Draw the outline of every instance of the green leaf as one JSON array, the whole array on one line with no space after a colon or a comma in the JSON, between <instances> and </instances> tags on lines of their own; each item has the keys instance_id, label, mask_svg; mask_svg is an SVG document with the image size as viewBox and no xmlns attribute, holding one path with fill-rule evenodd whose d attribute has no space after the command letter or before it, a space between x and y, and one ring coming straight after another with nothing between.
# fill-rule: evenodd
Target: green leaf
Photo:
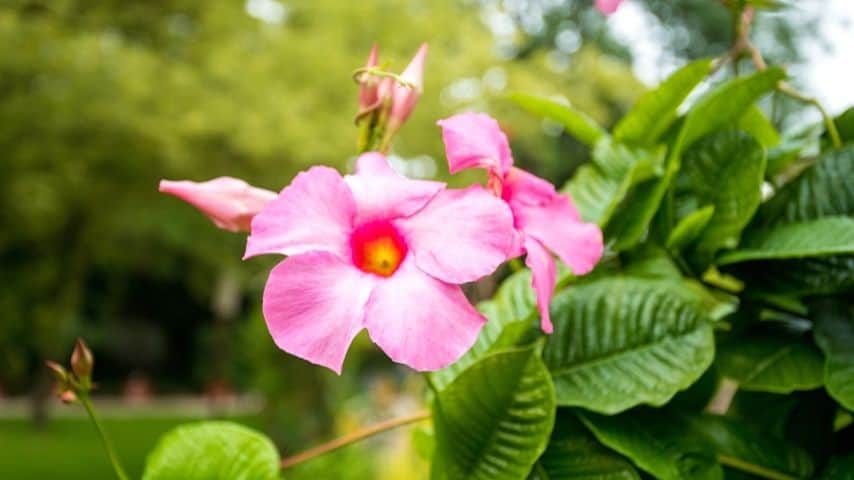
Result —
<instances>
[{"instance_id":1,"label":"green leaf","mask_svg":"<svg viewBox=\"0 0 854 480\"><path fill-rule=\"evenodd\" d=\"M547 371L533 348L528 348L494 353L476 362L437 395L433 407L436 442L436 452L430 476L435 479L524 479L536 460L545 449L554 424L555 414L554 390Z\"/></svg>"},{"instance_id":2,"label":"green leaf","mask_svg":"<svg viewBox=\"0 0 854 480\"><path fill-rule=\"evenodd\" d=\"M709 415L687 417L692 427L714 447L719 456L721 463L741 470L760 475L765 478L784 478L788 477L809 478L813 471L813 462L805 451L778 438L761 432L741 423L737 423L727 418Z\"/></svg>"},{"instance_id":3,"label":"green leaf","mask_svg":"<svg viewBox=\"0 0 854 480\"><path fill-rule=\"evenodd\" d=\"M723 479L723 474L712 447L703 439L694 434L688 425L670 412L645 408L641 408L615 416L605 416L592 413L579 411L579 416L582 421L603 444L630 458L637 466L661 480L682 480Z\"/></svg>"},{"instance_id":4,"label":"green leaf","mask_svg":"<svg viewBox=\"0 0 854 480\"><path fill-rule=\"evenodd\" d=\"M848 455L833 457L823 472L819 480L854 480L854 454L848 454Z\"/></svg>"},{"instance_id":5,"label":"green leaf","mask_svg":"<svg viewBox=\"0 0 854 480\"><path fill-rule=\"evenodd\" d=\"M660 174L663 151L654 152L637 148L631 148L621 144L616 144L608 140L597 142L592 154L592 163L581 166L575 175L567 184L563 190L570 194L583 219L587 222L597 223L601 226L607 223L620 203L626 196L632 187L641 182Z\"/></svg>"},{"instance_id":6,"label":"green leaf","mask_svg":"<svg viewBox=\"0 0 854 480\"><path fill-rule=\"evenodd\" d=\"M711 93L699 100L688 113L672 151L672 155L679 155L684 148L690 147L693 142L713 131L724 129L737 123L747 111L764 95L774 89L785 76L783 70L777 67L771 67L765 70L731 80L714 89Z\"/></svg>"},{"instance_id":7,"label":"green leaf","mask_svg":"<svg viewBox=\"0 0 854 480\"><path fill-rule=\"evenodd\" d=\"M831 216L854 216L854 144L824 154L811 166L802 172L798 177L787 184L773 197L761 207L757 215L759 224L765 226L816 219Z\"/></svg>"},{"instance_id":8,"label":"green leaf","mask_svg":"<svg viewBox=\"0 0 854 480\"><path fill-rule=\"evenodd\" d=\"M593 146L602 138L607 136L607 132L603 129L591 118L570 106L551 99L539 96L521 93L512 93L507 97L512 101L532 114L544 117L561 124L567 131L581 142L589 146Z\"/></svg>"},{"instance_id":9,"label":"green leaf","mask_svg":"<svg viewBox=\"0 0 854 480\"><path fill-rule=\"evenodd\" d=\"M757 140L764 148L769 149L776 146L781 143L781 138L775 127L756 104L750 106L740 119L736 129L746 132Z\"/></svg>"},{"instance_id":10,"label":"green leaf","mask_svg":"<svg viewBox=\"0 0 854 480\"><path fill-rule=\"evenodd\" d=\"M824 301L810 310L815 312L815 320L814 335L816 342L825 354L826 358L824 373L827 391L832 397L849 410L854 410L854 308L841 302Z\"/></svg>"},{"instance_id":11,"label":"green leaf","mask_svg":"<svg viewBox=\"0 0 854 480\"><path fill-rule=\"evenodd\" d=\"M143 480L213 480L217 479L228 480L244 479L248 480L279 479L279 455L273 443L265 436L244 426L230 422L220 421L205 421L182 425L165 434L147 459Z\"/></svg>"},{"instance_id":12,"label":"green leaf","mask_svg":"<svg viewBox=\"0 0 854 480\"><path fill-rule=\"evenodd\" d=\"M552 319L555 329L545 345L543 359L554 379L559 405L580 406L596 412L615 413L643 403L662 406L678 391L687 387L697 380L710 364L714 355L712 328L697 296L677 282L630 278L607 278L586 284L578 285L557 295L552 303Z\"/></svg>"},{"instance_id":13,"label":"green leaf","mask_svg":"<svg viewBox=\"0 0 854 480\"><path fill-rule=\"evenodd\" d=\"M765 164L763 148L752 137L741 132L731 130L715 133L705 137L684 153L683 164L676 181L675 211L693 210L699 205L714 205L714 213L693 249L702 257L700 263L710 262L712 253L722 248L732 248L737 245L742 230L749 222L760 203Z\"/></svg>"},{"instance_id":14,"label":"green leaf","mask_svg":"<svg viewBox=\"0 0 854 480\"><path fill-rule=\"evenodd\" d=\"M786 394L798 390L808 390L820 387L823 383L823 359L821 354L811 343L798 338L763 335L753 335L733 339L720 345L716 359L716 365L720 374L737 381L744 390Z\"/></svg>"},{"instance_id":15,"label":"green leaf","mask_svg":"<svg viewBox=\"0 0 854 480\"><path fill-rule=\"evenodd\" d=\"M741 245L737 250L726 252L718 258L718 264L723 265L753 260L800 258L838 254L854 254L854 218L842 217L824 217L816 220L787 224L760 230L748 231Z\"/></svg>"},{"instance_id":16,"label":"green leaf","mask_svg":"<svg viewBox=\"0 0 854 480\"><path fill-rule=\"evenodd\" d=\"M715 209L715 205L707 205L690 213L680 220L674 229L669 234L666 242L666 246L671 249L680 250L694 242L700 235L714 215Z\"/></svg>"},{"instance_id":17,"label":"green leaf","mask_svg":"<svg viewBox=\"0 0 854 480\"><path fill-rule=\"evenodd\" d=\"M826 295L854 291L854 255L835 255L800 259L744 262L734 265L734 272L754 289L784 295L792 295L800 297L811 295Z\"/></svg>"},{"instance_id":18,"label":"green leaf","mask_svg":"<svg viewBox=\"0 0 854 480\"><path fill-rule=\"evenodd\" d=\"M695 87L707 77L711 71L712 63L711 59L702 59L687 64L675 72L655 88L642 95L635 106L620 120L614 129L614 138L621 142L633 143L647 145L653 145L674 121L676 117L678 108Z\"/></svg>"},{"instance_id":19,"label":"green leaf","mask_svg":"<svg viewBox=\"0 0 854 480\"><path fill-rule=\"evenodd\" d=\"M850 107L839 115L833 119L841 139L845 143L852 141L854 141L854 107Z\"/></svg>"},{"instance_id":20,"label":"green leaf","mask_svg":"<svg viewBox=\"0 0 854 480\"><path fill-rule=\"evenodd\" d=\"M535 465L528 480L640 480L639 474L628 460L599 443L585 428L571 411L561 410L557 415L554 430L546 450Z\"/></svg>"},{"instance_id":21,"label":"green leaf","mask_svg":"<svg viewBox=\"0 0 854 480\"><path fill-rule=\"evenodd\" d=\"M537 311L533 290L531 286L531 272L526 269L513 274L504 281L492 299L478 304L478 309L489 319L483 327L474 345L455 363L444 369L430 374L432 384L441 391L462 372L480 358L499 349L515 345L535 324Z\"/></svg>"}]
</instances>

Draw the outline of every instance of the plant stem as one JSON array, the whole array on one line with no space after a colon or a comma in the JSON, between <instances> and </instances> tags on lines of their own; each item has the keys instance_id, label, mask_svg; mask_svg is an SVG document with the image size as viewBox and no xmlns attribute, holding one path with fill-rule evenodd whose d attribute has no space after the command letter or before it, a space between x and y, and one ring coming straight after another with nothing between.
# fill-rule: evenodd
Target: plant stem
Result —
<instances>
[{"instance_id":1,"label":"plant stem","mask_svg":"<svg viewBox=\"0 0 854 480\"><path fill-rule=\"evenodd\" d=\"M427 409L406 416L388 420L362 428L356 431L318 446L292 456L282 459L280 466L281 469L286 469L343 447L370 437L388 430L414 423L430 418L430 413Z\"/></svg>"},{"instance_id":2,"label":"plant stem","mask_svg":"<svg viewBox=\"0 0 854 480\"><path fill-rule=\"evenodd\" d=\"M761 477L773 480L797 480L796 478L764 467L747 462L737 458L721 454L718 454L718 460L721 464Z\"/></svg>"},{"instance_id":3,"label":"plant stem","mask_svg":"<svg viewBox=\"0 0 854 480\"><path fill-rule=\"evenodd\" d=\"M121 480L130 480L122 466L120 461L109 439L96 414L90 399L87 393L82 393L78 392L78 397L81 404L82 404L99 434L117 477Z\"/></svg>"}]
</instances>

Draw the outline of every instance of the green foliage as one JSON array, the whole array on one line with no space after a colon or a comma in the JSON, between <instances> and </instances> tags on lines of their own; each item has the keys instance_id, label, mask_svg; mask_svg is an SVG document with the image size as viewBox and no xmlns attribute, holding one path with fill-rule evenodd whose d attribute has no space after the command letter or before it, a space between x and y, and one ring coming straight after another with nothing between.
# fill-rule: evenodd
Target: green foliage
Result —
<instances>
[{"instance_id":1,"label":"green foliage","mask_svg":"<svg viewBox=\"0 0 854 480\"><path fill-rule=\"evenodd\" d=\"M430 478L441 479L505 479L524 478L541 453L545 450L555 420L555 397L549 374L533 348L527 348L496 353L483 358L465 371L436 396L433 409L437 444Z\"/></svg>"},{"instance_id":2,"label":"green foliage","mask_svg":"<svg viewBox=\"0 0 854 480\"><path fill-rule=\"evenodd\" d=\"M538 115L558 123L564 127L566 131L583 143L589 146L595 145L607 133L588 116L570 106L551 99L520 93L509 94L509 99L532 114Z\"/></svg>"},{"instance_id":3,"label":"green foliage","mask_svg":"<svg viewBox=\"0 0 854 480\"><path fill-rule=\"evenodd\" d=\"M178 427L163 436L148 458L143 480L246 479L261 480L278 478L279 456L274 444L266 437L248 428L235 423L220 421L208 421L186 424Z\"/></svg>"},{"instance_id":4,"label":"green foliage","mask_svg":"<svg viewBox=\"0 0 854 480\"><path fill-rule=\"evenodd\" d=\"M815 328L814 333L816 342L825 354L824 379L826 383L828 393L847 409L854 410L854 309L850 303L823 301L810 310L814 313Z\"/></svg>"},{"instance_id":5,"label":"green foliage","mask_svg":"<svg viewBox=\"0 0 854 480\"><path fill-rule=\"evenodd\" d=\"M693 383L711 363L714 353L712 327L696 295L673 282L630 278L608 278L568 289L557 296L552 306L552 320L555 327L543 350L543 359L554 380L558 404L566 406L580 406L596 412L616 413L642 403L662 406L677 392Z\"/></svg>"},{"instance_id":6,"label":"green foliage","mask_svg":"<svg viewBox=\"0 0 854 480\"><path fill-rule=\"evenodd\" d=\"M721 345L716 358L716 365L721 375L735 379L744 390L770 392L784 394L799 390L809 390L823 386L823 357L813 343L796 337L766 335L760 336L735 338Z\"/></svg>"},{"instance_id":7,"label":"green foliage","mask_svg":"<svg viewBox=\"0 0 854 480\"><path fill-rule=\"evenodd\" d=\"M854 254L854 218L846 217L826 217L815 220L784 224L776 227L752 230L747 235L739 248L724 254L718 259L718 264L723 265L753 260L803 258L839 254Z\"/></svg>"}]
</instances>

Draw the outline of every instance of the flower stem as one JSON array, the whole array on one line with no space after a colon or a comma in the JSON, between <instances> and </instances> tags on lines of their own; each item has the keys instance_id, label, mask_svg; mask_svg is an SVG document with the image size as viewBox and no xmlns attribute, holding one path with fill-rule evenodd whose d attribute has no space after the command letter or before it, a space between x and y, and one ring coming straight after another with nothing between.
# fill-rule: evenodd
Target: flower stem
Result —
<instances>
[{"instance_id":1,"label":"flower stem","mask_svg":"<svg viewBox=\"0 0 854 480\"><path fill-rule=\"evenodd\" d=\"M430 418L430 412L426 409L406 416L388 420L362 428L356 431L292 456L282 459L280 466L281 469L286 469L304 462L383 432L392 429L421 421Z\"/></svg>"},{"instance_id":2,"label":"flower stem","mask_svg":"<svg viewBox=\"0 0 854 480\"><path fill-rule=\"evenodd\" d=\"M117 477L121 480L130 480L124 469L109 439L96 414L90 399L87 393L78 393L78 397L81 404L82 404L99 434Z\"/></svg>"},{"instance_id":3,"label":"flower stem","mask_svg":"<svg viewBox=\"0 0 854 480\"><path fill-rule=\"evenodd\" d=\"M797 480L796 478L758 465L753 464L737 458L722 454L718 454L717 458L720 463L729 467L746 472L764 478L775 480Z\"/></svg>"}]
</instances>

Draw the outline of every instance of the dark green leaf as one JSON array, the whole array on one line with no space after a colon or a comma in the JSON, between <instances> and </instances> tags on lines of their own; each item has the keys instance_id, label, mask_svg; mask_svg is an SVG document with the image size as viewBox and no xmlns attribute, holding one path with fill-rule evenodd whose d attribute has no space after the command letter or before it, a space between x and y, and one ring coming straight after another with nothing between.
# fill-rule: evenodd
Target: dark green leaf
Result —
<instances>
[{"instance_id":1,"label":"dark green leaf","mask_svg":"<svg viewBox=\"0 0 854 480\"><path fill-rule=\"evenodd\" d=\"M824 470L820 479L823 480L854 480L854 454L847 454L849 455L833 457L826 468Z\"/></svg>"},{"instance_id":2,"label":"dark green leaf","mask_svg":"<svg viewBox=\"0 0 854 480\"><path fill-rule=\"evenodd\" d=\"M705 440L693 434L689 425L670 412L645 408L641 408L615 416L606 416L579 411L579 416L584 424L590 429L600 442L628 457L640 468L663 480L680 480L723 479L722 471L712 447Z\"/></svg>"},{"instance_id":3,"label":"dark green leaf","mask_svg":"<svg viewBox=\"0 0 854 480\"><path fill-rule=\"evenodd\" d=\"M698 297L690 290L675 282L625 278L608 278L570 288L556 296L552 303L552 315L555 331L548 339L542 356L554 379L559 405L579 406L602 413L615 413L640 404L663 405L678 391L691 385L708 367L714 357L714 345L711 325Z\"/></svg>"},{"instance_id":4,"label":"dark green leaf","mask_svg":"<svg viewBox=\"0 0 854 480\"><path fill-rule=\"evenodd\" d=\"M780 259L799 258L854 253L854 218L842 217L825 217L816 220L785 224L770 228L748 231L741 245L737 250L726 252L719 257L717 263L723 265L753 260Z\"/></svg>"},{"instance_id":5,"label":"dark green leaf","mask_svg":"<svg viewBox=\"0 0 854 480\"><path fill-rule=\"evenodd\" d=\"M653 146L658 139L675 120L678 108L694 88L707 77L710 72L712 64L711 59L702 59L687 64L675 72L658 86L642 95L637 103L620 121L614 129L614 137L619 141Z\"/></svg>"},{"instance_id":6,"label":"dark green leaf","mask_svg":"<svg viewBox=\"0 0 854 480\"><path fill-rule=\"evenodd\" d=\"M143 480L230 480L243 479L250 480L279 479L279 455L273 443L265 436L255 431L235 423L220 421L206 421L179 426L163 436L147 459Z\"/></svg>"},{"instance_id":7,"label":"dark green leaf","mask_svg":"<svg viewBox=\"0 0 854 480\"><path fill-rule=\"evenodd\" d=\"M847 292L854 290L854 255L840 255L788 260L762 261L746 262L734 265L733 272L756 289L768 292L785 295L805 296L812 295L826 295Z\"/></svg>"},{"instance_id":8,"label":"dark green leaf","mask_svg":"<svg viewBox=\"0 0 854 480\"><path fill-rule=\"evenodd\" d=\"M572 412L564 409L558 412L554 430L546 450L535 465L528 480L639 480L640 476L628 460L600 444L579 421Z\"/></svg>"},{"instance_id":9,"label":"dark green leaf","mask_svg":"<svg viewBox=\"0 0 854 480\"><path fill-rule=\"evenodd\" d=\"M588 146L593 146L608 134L596 122L586 115L570 106L548 98L521 93L514 93L509 95L509 99L524 109L533 114L547 118L560 124L565 128L567 132Z\"/></svg>"},{"instance_id":10,"label":"dark green leaf","mask_svg":"<svg viewBox=\"0 0 854 480\"><path fill-rule=\"evenodd\" d=\"M820 303L810 309L815 319L814 335L816 342L826 355L826 361L824 372L827 391L835 399L849 410L854 410L854 307L849 304L827 300Z\"/></svg>"},{"instance_id":11,"label":"dark green leaf","mask_svg":"<svg viewBox=\"0 0 854 480\"><path fill-rule=\"evenodd\" d=\"M433 479L520 479L528 475L535 461L545 449L554 424L555 412L554 390L548 372L532 348L493 353L473 364L437 395L433 406L436 448L431 474Z\"/></svg>"},{"instance_id":12,"label":"dark green leaf","mask_svg":"<svg viewBox=\"0 0 854 480\"><path fill-rule=\"evenodd\" d=\"M570 194L584 221L605 225L609 220L617 207L635 185L659 174L664 153L632 148L604 140L597 143L592 155L593 162L581 167L563 190Z\"/></svg>"},{"instance_id":13,"label":"dark green leaf","mask_svg":"<svg viewBox=\"0 0 854 480\"><path fill-rule=\"evenodd\" d=\"M716 365L721 375L731 378L739 382L740 387L746 390L779 393L790 393L797 390L808 390L820 387L823 383L823 359L820 352L809 342L799 338L792 338L781 336L753 335L733 339L720 345L716 360Z\"/></svg>"},{"instance_id":14,"label":"dark green leaf","mask_svg":"<svg viewBox=\"0 0 854 480\"><path fill-rule=\"evenodd\" d=\"M666 244L669 249L680 250L692 243L697 239L709 223L713 216L715 211L715 205L707 205L690 213L680 220L676 226L670 233L667 239Z\"/></svg>"}]
</instances>

